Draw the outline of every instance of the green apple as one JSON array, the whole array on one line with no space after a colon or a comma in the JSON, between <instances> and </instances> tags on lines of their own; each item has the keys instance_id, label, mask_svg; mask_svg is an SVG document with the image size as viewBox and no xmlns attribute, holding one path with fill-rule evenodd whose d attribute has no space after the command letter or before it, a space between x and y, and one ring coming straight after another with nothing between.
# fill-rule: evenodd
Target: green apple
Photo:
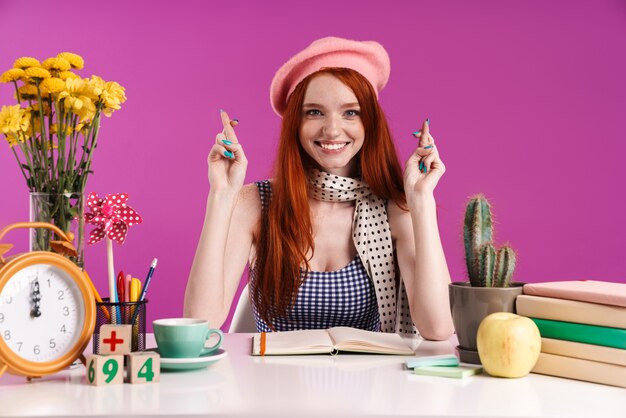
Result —
<instances>
[{"instance_id":1,"label":"green apple","mask_svg":"<svg viewBox=\"0 0 626 418\"><path fill-rule=\"evenodd\" d=\"M493 376L502 377L521 377L527 375L534 366L539 356L541 345L541 337L537 325L529 318L506 312L497 312L489 315L482 320L477 331L477 348L482 365L486 372Z\"/></svg>"}]
</instances>

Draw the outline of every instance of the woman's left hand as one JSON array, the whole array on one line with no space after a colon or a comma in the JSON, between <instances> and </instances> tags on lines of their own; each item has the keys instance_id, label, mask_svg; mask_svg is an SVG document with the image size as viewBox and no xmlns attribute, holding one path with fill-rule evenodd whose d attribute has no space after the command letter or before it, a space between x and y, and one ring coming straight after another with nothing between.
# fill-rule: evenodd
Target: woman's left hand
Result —
<instances>
[{"instance_id":1,"label":"woman's left hand","mask_svg":"<svg viewBox=\"0 0 626 418\"><path fill-rule=\"evenodd\" d=\"M439 155L437 147L429 131L429 124L425 121L419 134L415 135L419 137L419 143L416 149L406 162L404 176L404 181L405 193L410 194L432 194L439 180L445 172L445 167Z\"/></svg>"}]
</instances>

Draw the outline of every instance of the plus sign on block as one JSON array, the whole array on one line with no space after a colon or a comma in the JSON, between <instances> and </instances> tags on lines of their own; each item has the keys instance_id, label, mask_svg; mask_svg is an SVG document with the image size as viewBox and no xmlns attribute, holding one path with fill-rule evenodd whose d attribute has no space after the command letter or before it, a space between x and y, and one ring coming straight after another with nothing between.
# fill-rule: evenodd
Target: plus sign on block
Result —
<instances>
[{"instance_id":1,"label":"plus sign on block","mask_svg":"<svg viewBox=\"0 0 626 418\"><path fill-rule=\"evenodd\" d=\"M102 325L100 329L99 338L99 354L120 354L124 355L131 353L131 345L132 325Z\"/></svg>"}]
</instances>

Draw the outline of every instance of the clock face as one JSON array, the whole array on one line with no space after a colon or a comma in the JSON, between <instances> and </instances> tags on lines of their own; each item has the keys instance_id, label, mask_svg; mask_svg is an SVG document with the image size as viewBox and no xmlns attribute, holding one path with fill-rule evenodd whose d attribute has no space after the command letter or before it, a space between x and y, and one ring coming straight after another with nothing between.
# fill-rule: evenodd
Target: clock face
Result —
<instances>
[{"instance_id":1,"label":"clock face","mask_svg":"<svg viewBox=\"0 0 626 418\"><path fill-rule=\"evenodd\" d=\"M17 271L4 285L0 294L0 337L15 354L26 360L34 362L46 362L58 359L76 344L85 320L85 307L80 289L70 275L64 270L56 266L47 264L34 264Z\"/></svg>"}]
</instances>

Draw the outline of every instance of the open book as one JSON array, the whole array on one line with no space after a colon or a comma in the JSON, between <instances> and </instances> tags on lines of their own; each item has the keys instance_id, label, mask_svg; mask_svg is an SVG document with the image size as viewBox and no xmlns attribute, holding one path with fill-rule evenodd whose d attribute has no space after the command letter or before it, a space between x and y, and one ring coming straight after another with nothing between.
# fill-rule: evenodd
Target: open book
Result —
<instances>
[{"instance_id":1,"label":"open book","mask_svg":"<svg viewBox=\"0 0 626 418\"><path fill-rule=\"evenodd\" d=\"M258 356L269 355L331 354L336 354L341 351L380 354L414 355L414 351L409 346L398 334L385 333L368 331L347 327L335 327L325 330L305 330L262 333L255 334L253 338L252 355Z\"/></svg>"}]
</instances>

